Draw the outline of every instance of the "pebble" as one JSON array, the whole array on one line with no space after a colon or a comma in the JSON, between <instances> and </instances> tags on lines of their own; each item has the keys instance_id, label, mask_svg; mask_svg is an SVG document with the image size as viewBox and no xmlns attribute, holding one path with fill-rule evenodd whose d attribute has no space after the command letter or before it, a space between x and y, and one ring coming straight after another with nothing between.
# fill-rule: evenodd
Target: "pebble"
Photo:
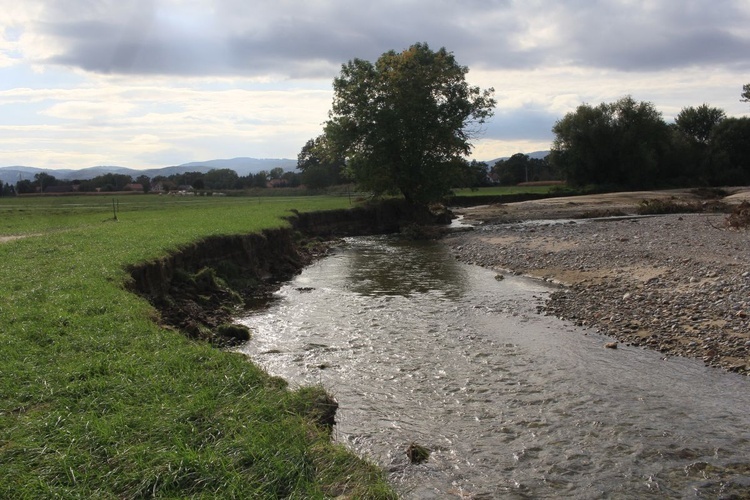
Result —
<instances>
[{"instance_id":1,"label":"pebble","mask_svg":"<svg viewBox=\"0 0 750 500\"><path fill-rule=\"evenodd\" d=\"M550 281L570 280L568 286L552 293L543 309L544 313L585 325L626 344L645 345L670 355L703 358L707 364L750 376L750 320L747 312L750 308L750 247L747 232L721 229L721 219L714 219L707 225L705 214L680 215L681 221L665 230L665 223L677 222L678 216L670 215L640 219L638 224L622 224L610 222L589 222L540 226L532 233L515 224L480 225L481 231L459 233L445 238L459 259L486 267L507 269L513 274L542 274ZM488 238L514 236L514 245L505 248L492 244ZM586 273L577 280L569 278L576 273ZM695 349L699 344L709 350Z\"/></svg>"}]
</instances>

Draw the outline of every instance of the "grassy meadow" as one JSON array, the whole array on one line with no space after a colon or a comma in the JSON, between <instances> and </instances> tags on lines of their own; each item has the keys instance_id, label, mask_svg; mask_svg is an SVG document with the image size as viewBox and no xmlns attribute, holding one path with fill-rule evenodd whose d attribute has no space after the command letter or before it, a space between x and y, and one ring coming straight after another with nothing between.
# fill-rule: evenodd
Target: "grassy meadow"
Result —
<instances>
[{"instance_id":1,"label":"grassy meadow","mask_svg":"<svg viewBox=\"0 0 750 500\"><path fill-rule=\"evenodd\" d=\"M346 494L356 498L393 498L380 470L352 456L304 417L304 410L321 388L290 391L283 381L269 376L242 356L214 348L157 325L153 308L146 300L126 291L126 266L154 259L207 236L244 233L282 226L290 209L309 211L349 207L348 198L324 197L285 198L179 197L150 195L0 198L0 472L0 498L322 498Z\"/></svg>"}]
</instances>

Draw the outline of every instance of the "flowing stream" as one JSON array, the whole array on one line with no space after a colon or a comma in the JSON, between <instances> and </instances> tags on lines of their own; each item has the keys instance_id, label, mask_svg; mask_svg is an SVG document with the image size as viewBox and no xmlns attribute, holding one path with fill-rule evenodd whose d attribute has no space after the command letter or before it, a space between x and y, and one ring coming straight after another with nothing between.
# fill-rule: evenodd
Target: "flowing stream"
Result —
<instances>
[{"instance_id":1,"label":"flowing stream","mask_svg":"<svg viewBox=\"0 0 750 500\"><path fill-rule=\"evenodd\" d=\"M336 252L308 268L277 292L267 307L248 312L241 320L253 330L253 339L240 349L272 374L283 377L293 385L322 384L340 403L334 437L385 469L403 498L750 498L750 379L705 367L698 361L675 358L663 359L663 354L631 347L603 348L611 340L537 312L552 288L543 282L512 276L499 280L494 272L457 262L441 243L413 243L390 237L349 238ZM411 465L404 451L412 441L432 450L428 461Z\"/></svg>"}]
</instances>

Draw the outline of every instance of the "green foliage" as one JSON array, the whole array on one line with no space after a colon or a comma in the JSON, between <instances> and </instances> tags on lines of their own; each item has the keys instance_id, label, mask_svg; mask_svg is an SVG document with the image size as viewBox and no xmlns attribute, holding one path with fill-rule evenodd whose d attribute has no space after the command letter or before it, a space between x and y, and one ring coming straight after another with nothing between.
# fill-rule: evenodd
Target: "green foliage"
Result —
<instances>
[{"instance_id":1,"label":"green foliage","mask_svg":"<svg viewBox=\"0 0 750 500\"><path fill-rule=\"evenodd\" d=\"M344 174L345 160L343 157L336 154L329 145L325 135L321 135L314 139L309 139L298 155L297 168L302 171L301 182L311 189L320 189L343 183L346 179Z\"/></svg>"},{"instance_id":2,"label":"green foliage","mask_svg":"<svg viewBox=\"0 0 750 500\"><path fill-rule=\"evenodd\" d=\"M506 160L499 160L492 166L492 172L499 183L503 185L513 185L525 182L531 182L555 180L559 180L561 175L552 167L546 159L531 158L527 155L521 153L517 153Z\"/></svg>"},{"instance_id":3,"label":"green foliage","mask_svg":"<svg viewBox=\"0 0 750 500\"><path fill-rule=\"evenodd\" d=\"M743 85L743 91L741 94L742 99L740 100L743 102L750 102L750 83Z\"/></svg>"},{"instance_id":4,"label":"green foliage","mask_svg":"<svg viewBox=\"0 0 750 500\"><path fill-rule=\"evenodd\" d=\"M204 174L202 179L206 189L214 189L218 190L225 189L236 189L242 186L238 184L239 176L235 171L230 169L213 169Z\"/></svg>"},{"instance_id":5,"label":"green foliage","mask_svg":"<svg viewBox=\"0 0 750 500\"><path fill-rule=\"evenodd\" d=\"M430 455L430 450L423 446L416 443L412 443L407 447L406 453L411 463L417 464L422 463L428 460Z\"/></svg>"},{"instance_id":6,"label":"green foliage","mask_svg":"<svg viewBox=\"0 0 750 500\"><path fill-rule=\"evenodd\" d=\"M217 332L219 336L229 338L238 341L244 342L249 340L251 336L251 332L246 326L237 324L225 324L218 327Z\"/></svg>"},{"instance_id":7,"label":"green foliage","mask_svg":"<svg viewBox=\"0 0 750 500\"><path fill-rule=\"evenodd\" d=\"M488 172L488 166L486 163L473 160L471 162L467 162L464 169L464 178L462 182L453 186L454 188L465 187L473 188L475 189L480 187L489 185Z\"/></svg>"},{"instance_id":8,"label":"green foliage","mask_svg":"<svg viewBox=\"0 0 750 500\"><path fill-rule=\"evenodd\" d=\"M90 192L98 190L107 192L122 191L125 186L133 182L132 177L125 174L108 173L89 180L81 181L80 186L80 190L84 192Z\"/></svg>"},{"instance_id":9,"label":"green foliage","mask_svg":"<svg viewBox=\"0 0 750 500\"><path fill-rule=\"evenodd\" d=\"M495 102L492 89L483 91L466 83L465 76L469 69L457 64L452 54L442 48L434 52L426 44L418 43L399 53L391 51L385 53L374 63L355 58L343 65L340 75L334 79L334 98L330 118L325 127L325 135L332 148L347 159L347 167L361 188L379 195L401 193L409 203L424 206L440 199L463 180L466 162L463 158L470 150L474 124L480 124L491 115Z\"/></svg>"},{"instance_id":10,"label":"green foliage","mask_svg":"<svg viewBox=\"0 0 750 500\"><path fill-rule=\"evenodd\" d=\"M576 185L590 184L613 185L631 188L643 188L650 187L668 177L663 169L667 161L670 145L669 128L653 105L647 102L637 102L629 96L610 104L604 103L596 107L585 104L556 123L552 131L556 134L550 156L550 162L564 173L567 181Z\"/></svg>"},{"instance_id":11,"label":"green foliage","mask_svg":"<svg viewBox=\"0 0 750 500\"><path fill-rule=\"evenodd\" d=\"M675 123L678 129L689 139L702 144L708 144L709 139L712 131L716 125L726 118L725 112L719 108L709 107L706 103L698 107L687 107L682 109L675 119Z\"/></svg>"},{"instance_id":12,"label":"green foliage","mask_svg":"<svg viewBox=\"0 0 750 500\"><path fill-rule=\"evenodd\" d=\"M724 111L704 104L697 107L686 107L676 116L674 125L667 126L651 103L637 103L630 96L611 104L604 103L596 107L583 105L557 122L553 130L556 135L550 156L551 163L561 169L569 183L576 185L591 184L616 188L650 188L656 186L705 186L742 185L750 182L750 118L727 118Z\"/></svg>"},{"instance_id":13,"label":"green foliage","mask_svg":"<svg viewBox=\"0 0 750 500\"><path fill-rule=\"evenodd\" d=\"M240 355L215 349L155 324L155 311L145 299L125 291L129 265L162 257L167 253L211 235L244 233L282 225L292 206L301 211L346 207L349 201L333 198L256 199L242 198L176 198L151 196L130 196L120 202L119 223L111 220L111 198L77 197L0 198L0 236L22 237L0 244L0 316L0 471L0 498L323 498L333 493L360 498L392 498L380 472L331 443L327 434L298 411L308 394L291 390Z\"/></svg>"},{"instance_id":14,"label":"green foliage","mask_svg":"<svg viewBox=\"0 0 750 500\"><path fill-rule=\"evenodd\" d=\"M714 183L715 173L712 163L711 139L713 130L726 118L725 111L704 104L698 107L687 107L682 109L675 119L675 123L671 133L672 151L670 164L667 169L671 174L675 185L704 185Z\"/></svg>"},{"instance_id":15,"label":"green foliage","mask_svg":"<svg viewBox=\"0 0 750 500\"><path fill-rule=\"evenodd\" d=\"M746 117L739 118L727 118L715 127L711 135L712 181L713 185L744 185L750 183L750 118Z\"/></svg>"}]
</instances>

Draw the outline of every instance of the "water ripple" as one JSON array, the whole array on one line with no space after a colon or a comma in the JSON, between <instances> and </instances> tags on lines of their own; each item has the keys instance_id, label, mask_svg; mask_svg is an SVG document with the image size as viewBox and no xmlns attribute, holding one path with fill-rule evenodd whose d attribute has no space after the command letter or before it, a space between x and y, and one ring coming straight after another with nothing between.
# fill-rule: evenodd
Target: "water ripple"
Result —
<instances>
[{"instance_id":1,"label":"water ripple","mask_svg":"<svg viewBox=\"0 0 750 500\"><path fill-rule=\"evenodd\" d=\"M603 349L606 339L535 312L550 289L543 284L511 276L499 282L490 271L457 263L440 244L413 244L386 238L351 239L336 255L316 263L283 288L268 309L249 314L243 321L254 331L253 340L241 349L270 372L297 384L324 384L340 403L336 438L388 470L392 480L407 498L602 498L656 498L694 496L746 498L750 478L750 384L747 379L703 367L697 362L678 359L663 361L656 353L633 348ZM433 450L425 464L410 465L404 451L414 441Z\"/></svg>"}]
</instances>

